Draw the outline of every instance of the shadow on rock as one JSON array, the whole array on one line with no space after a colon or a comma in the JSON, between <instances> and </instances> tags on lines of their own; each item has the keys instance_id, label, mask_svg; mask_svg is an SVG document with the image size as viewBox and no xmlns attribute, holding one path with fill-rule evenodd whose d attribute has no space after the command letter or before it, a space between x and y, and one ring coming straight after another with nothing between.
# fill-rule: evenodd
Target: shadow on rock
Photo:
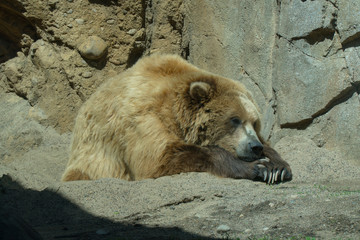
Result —
<instances>
[{"instance_id":1,"label":"shadow on rock","mask_svg":"<svg viewBox=\"0 0 360 240\"><path fill-rule=\"evenodd\" d=\"M142 225L123 222L116 222L103 218L92 215L55 192L47 189L40 191L25 189L8 175L4 175L0 179L0 239L12 239L16 240L25 239L35 240L40 239L137 239L212 239L189 233L175 227L171 228L157 227L147 227Z\"/></svg>"}]
</instances>

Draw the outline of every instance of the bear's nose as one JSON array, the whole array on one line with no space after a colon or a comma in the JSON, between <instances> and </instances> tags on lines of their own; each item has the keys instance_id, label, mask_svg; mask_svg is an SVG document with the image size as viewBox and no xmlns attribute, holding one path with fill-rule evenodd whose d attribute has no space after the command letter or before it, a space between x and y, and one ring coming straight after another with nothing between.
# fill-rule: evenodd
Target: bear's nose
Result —
<instances>
[{"instance_id":1,"label":"bear's nose","mask_svg":"<svg viewBox=\"0 0 360 240\"><path fill-rule=\"evenodd\" d=\"M258 141L251 141L249 144L249 146L251 150L256 156L260 157L263 151L263 145Z\"/></svg>"}]
</instances>

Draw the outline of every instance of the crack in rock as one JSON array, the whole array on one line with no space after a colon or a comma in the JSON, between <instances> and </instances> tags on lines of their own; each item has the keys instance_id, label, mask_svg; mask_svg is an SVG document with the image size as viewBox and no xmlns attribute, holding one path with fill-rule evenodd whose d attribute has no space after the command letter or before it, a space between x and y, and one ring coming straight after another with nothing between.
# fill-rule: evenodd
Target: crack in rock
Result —
<instances>
[{"instance_id":1,"label":"crack in rock","mask_svg":"<svg viewBox=\"0 0 360 240\"><path fill-rule=\"evenodd\" d=\"M153 213L160 210L162 208L170 207L192 202L196 200L199 200L204 201L205 199L205 197L196 195L191 197L186 197L178 201L168 203L147 211L137 212L121 218L124 220L131 220L137 222L137 221L145 219L151 217L152 213Z\"/></svg>"},{"instance_id":2,"label":"crack in rock","mask_svg":"<svg viewBox=\"0 0 360 240\"><path fill-rule=\"evenodd\" d=\"M322 59L316 58L316 57L309 54L305 52L304 51L304 50L300 48L293 43L293 42L291 38L290 40L283 36L278 33L276 35L280 38L278 39L282 38L280 39L285 39L289 44L297 50L299 51L306 56L307 56L316 60L320 60L319 61ZM296 40L302 39L300 38Z\"/></svg>"},{"instance_id":3,"label":"crack in rock","mask_svg":"<svg viewBox=\"0 0 360 240\"><path fill-rule=\"evenodd\" d=\"M287 129L291 129L304 130L312 124L315 119L327 113L331 110L336 106L349 100L355 93L359 94L360 87L360 83L356 82L358 83L354 83L349 87L347 88L342 91L330 101L329 102L325 107L317 112L311 116L311 118L304 119L298 122L281 124L283 125L279 126L284 129L287 128Z\"/></svg>"},{"instance_id":4,"label":"crack in rock","mask_svg":"<svg viewBox=\"0 0 360 240\"><path fill-rule=\"evenodd\" d=\"M336 1L327 0L325 1L333 5L334 8L338 10L339 8L337 5L337 1L335 0Z\"/></svg>"},{"instance_id":5,"label":"crack in rock","mask_svg":"<svg viewBox=\"0 0 360 240\"><path fill-rule=\"evenodd\" d=\"M181 204L188 203L192 202L198 199L202 201L205 199L203 196L194 196L190 197L186 197L179 201L171 202L173 203L168 203L164 205L160 206L160 208L165 207L176 206Z\"/></svg>"}]
</instances>

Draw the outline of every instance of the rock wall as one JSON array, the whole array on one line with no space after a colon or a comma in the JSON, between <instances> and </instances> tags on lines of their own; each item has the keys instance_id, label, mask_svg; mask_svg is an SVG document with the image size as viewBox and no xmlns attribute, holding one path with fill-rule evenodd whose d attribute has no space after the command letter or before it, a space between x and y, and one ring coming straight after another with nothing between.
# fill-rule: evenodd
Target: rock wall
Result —
<instances>
[{"instance_id":1,"label":"rock wall","mask_svg":"<svg viewBox=\"0 0 360 240\"><path fill-rule=\"evenodd\" d=\"M320 147L341 151L344 159L356 161L359 165L360 155L359 145L360 141L360 67L360 19L359 10L360 2L356 0L342 0L332 1L328 0L310 1L304 0L252 1L239 1L212 2L204 1L185 1L185 40L189 46L189 60L204 68L243 82L253 93L264 113L263 135L275 143L287 135L303 135L311 139Z\"/></svg>"},{"instance_id":2,"label":"rock wall","mask_svg":"<svg viewBox=\"0 0 360 240\"><path fill-rule=\"evenodd\" d=\"M263 135L274 144L285 136L301 135L312 140L320 147L341 152L343 158L359 164L360 158L360 67L360 2L356 0L297 0L191 1L187 0L165 1L155 0L129 1L111 1L91 0L87 1L63 0L38 1L22 0L2 0L0 6L0 93L13 93L28 101L31 108L37 109L37 115L28 115L46 128L53 128L60 133L70 132L73 126L73 120L80 106L104 80L131 66L141 56L155 52L167 52L179 54L201 67L218 74L242 81L252 91L262 110L264 120ZM40 131L24 131L27 139L37 139ZM9 143L12 132L8 131L3 140ZM20 106L8 111L22 111ZM21 129L27 126L17 126ZM31 143L26 146L34 147Z\"/></svg>"},{"instance_id":3,"label":"rock wall","mask_svg":"<svg viewBox=\"0 0 360 240\"><path fill-rule=\"evenodd\" d=\"M281 1L277 35L277 48L274 58L276 62L274 66L274 88L278 102L278 123L282 129L301 129L320 146L324 146L330 149L341 149L346 159L360 160L360 151L358 147L360 142L360 104L359 100L360 86L360 77L358 67L360 63L359 54L360 34L360 15L355 13L360 11L360 1L349 1L343 0L333 1Z\"/></svg>"}]
</instances>

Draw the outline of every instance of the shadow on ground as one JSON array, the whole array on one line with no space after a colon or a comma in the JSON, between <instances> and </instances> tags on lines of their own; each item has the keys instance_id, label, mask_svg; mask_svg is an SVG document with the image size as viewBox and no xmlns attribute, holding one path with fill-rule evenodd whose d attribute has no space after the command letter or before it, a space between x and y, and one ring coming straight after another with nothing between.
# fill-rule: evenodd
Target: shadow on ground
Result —
<instances>
[{"instance_id":1,"label":"shadow on ground","mask_svg":"<svg viewBox=\"0 0 360 240\"><path fill-rule=\"evenodd\" d=\"M4 175L0 179L0 239L24 240L29 239L69 239L73 240L78 239L104 239L111 240L134 239L212 239L186 232L178 228L148 227L139 224L123 223L115 222L110 220L92 215L71 202L57 193L47 189L40 191L25 189L8 175Z\"/></svg>"}]
</instances>

